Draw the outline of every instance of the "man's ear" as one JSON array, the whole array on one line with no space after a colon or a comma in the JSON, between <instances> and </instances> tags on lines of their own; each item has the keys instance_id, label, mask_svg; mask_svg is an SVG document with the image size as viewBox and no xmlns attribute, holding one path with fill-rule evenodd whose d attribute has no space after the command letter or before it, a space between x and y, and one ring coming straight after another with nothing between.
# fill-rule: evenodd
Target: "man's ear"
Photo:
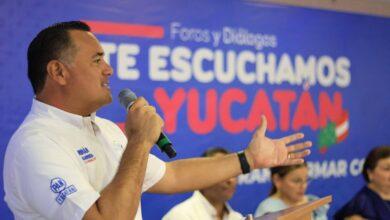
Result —
<instances>
[{"instance_id":1,"label":"man's ear","mask_svg":"<svg viewBox=\"0 0 390 220\"><path fill-rule=\"evenodd\" d=\"M58 60L51 60L47 65L47 70L48 76L46 77L49 77L54 81L61 85L66 85L68 76L68 71L63 63L62 63Z\"/></svg>"}]
</instances>

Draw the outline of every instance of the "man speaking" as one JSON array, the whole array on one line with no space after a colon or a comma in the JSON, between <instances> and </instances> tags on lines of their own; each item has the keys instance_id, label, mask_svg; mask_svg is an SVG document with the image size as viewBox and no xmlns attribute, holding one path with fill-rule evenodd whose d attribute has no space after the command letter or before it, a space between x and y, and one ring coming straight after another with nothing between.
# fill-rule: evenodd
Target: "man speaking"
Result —
<instances>
[{"instance_id":1,"label":"man speaking","mask_svg":"<svg viewBox=\"0 0 390 220\"><path fill-rule=\"evenodd\" d=\"M175 193L189 191L207 187L253 169L302 163L304 157L310 153L307 147L311 146L311 142L290 143L303 138L303 134L299 133L278 139L266 138L266 118L262 116L261 125L255 132L247 147L244 151L219 157L188 159L165 163L149 153L158 139L163 127L163 121L154 108L143 98L137 98L128 111L125 126L125 134L112 122L96 116L95 111L112 101L108 78L114 73L111 67L103 58L104 52L99 42L85 23L78 21L69 21L55 24L41 31L31 42L28 49L28 75L35 94L30 111L24 121L12 137L7 148L4 164L4 177L5 199L16 219L141 219L140 195L145 191L157 193Z\"/></svg>"}]
</instances>

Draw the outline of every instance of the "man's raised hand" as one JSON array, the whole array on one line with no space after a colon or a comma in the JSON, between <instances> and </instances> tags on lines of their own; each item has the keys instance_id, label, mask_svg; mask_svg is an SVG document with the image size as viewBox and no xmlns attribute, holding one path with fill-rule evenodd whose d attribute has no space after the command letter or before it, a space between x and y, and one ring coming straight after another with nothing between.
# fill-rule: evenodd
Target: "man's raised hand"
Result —
<instances>
[{"instance_id":1,"label":"man's raised hand","mask_svg":"<svg viewBox=\"0 0 390 220\"><path fill-rule=\"evenodd\" d=\"M311 147L312 143L309 141L292 143L303 138L304 137L303 133L298 133L277 139L271 139L265 136L267 125L267 120L263 114L261 117L261 124L254 134L249 145L245 150L245 154L247 157L249 162L252 169L273 167L278 166L290 165L303 163L306 156L310 154L310 150L306 148Z\"/></svg>"}]
</instances>

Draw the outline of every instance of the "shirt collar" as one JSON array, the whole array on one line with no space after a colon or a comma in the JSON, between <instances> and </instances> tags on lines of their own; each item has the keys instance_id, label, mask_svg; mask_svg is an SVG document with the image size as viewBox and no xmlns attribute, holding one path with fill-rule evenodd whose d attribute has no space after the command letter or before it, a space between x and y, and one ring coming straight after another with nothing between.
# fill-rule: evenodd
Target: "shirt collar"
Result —
<instances>
[{"instance_id":1,"label":"shirt collar","mask_svg":"<svg viewBox=\"0 0 390 220\"><path fill-rule=\"evenodd\" d=\"M201 192L197 190L198 191L195 191L193 195L195 198L197 200L202 204L207 211L209 213L215 216L216 214L217 216L217 212L213 205L208 201L206 197L205 198ZM225 214L229 215L230 214L232 209L230 205L227 203L225 203L225 208L227 209L227 213Z\"/></svg>"},{"instance_id":2,"label":"shirt collar","mask_svg":"<svg viewBox=\"0 0 390 220\"><path fill-rule=\"evenodd\" d=\"M67 122L77 127L81 128L85 127L87 123L95 123L96 113L97 112L93 112L90 116L84 117L76 114L70 113L60 109L37 100L34 98L32 103L31 112L32 113L34 114L45 115L52 118L59 119L63 121Z\"/></svg>"}]
</instances>

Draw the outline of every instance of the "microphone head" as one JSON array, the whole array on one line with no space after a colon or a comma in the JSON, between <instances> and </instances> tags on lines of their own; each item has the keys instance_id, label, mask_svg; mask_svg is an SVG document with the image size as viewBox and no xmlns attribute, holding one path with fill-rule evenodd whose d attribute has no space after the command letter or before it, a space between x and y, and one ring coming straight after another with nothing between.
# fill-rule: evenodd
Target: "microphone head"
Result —
<instances>
[{"instance_id":1,"label":"microphone head","mask_svg":"<svg viewBox=\"0 0 390 220\"><path fill-rule=\"evenodd\" d=\"M136 94L129 89L127 88L122 90L121 90L119 94L118 95L119 101L122 106L127 110L129 109L132 104L137 98Z\"/></svg>"}]
</instances>

